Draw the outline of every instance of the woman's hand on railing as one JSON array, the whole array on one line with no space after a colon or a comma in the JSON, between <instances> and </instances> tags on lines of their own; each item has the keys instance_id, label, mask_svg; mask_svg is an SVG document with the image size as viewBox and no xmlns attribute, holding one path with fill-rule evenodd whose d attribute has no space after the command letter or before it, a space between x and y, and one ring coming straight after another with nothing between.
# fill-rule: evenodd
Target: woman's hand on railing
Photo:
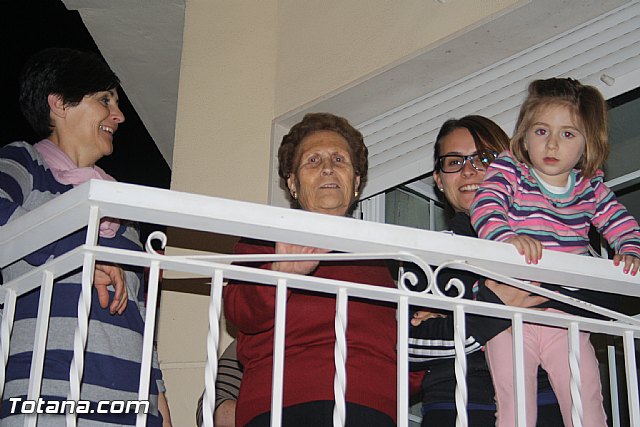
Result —
<instances>
[{"instance_id":1,"label":"woman's hand on railing","mask_svg":"<svg viewBox=\"0 0 640 427\"><path fill-rule=\"evenodd\" d=\"M623 271L625 274L629 273L634 277L637 273L640 266L640 258L633 255L625 255L615 254L613 258L614 265L619 266L622 262L623 266Z\"/></svg>"},{"instance_id":2,"label":"woman's hand on railing","mask_svg":"<svg viewBox=\"0 0 640 427\"><path fill-rule=\"evenodd\" d=\"M319 261L315 260L310 261L285 261L273 262L271 268L273 270L288 273L307 275L311 273L317 268ZM279 255L288 254L300 254L304 255L313 254L321 254L330 252L329 250L292 244L280 242L276 242L275 253Z\"/></svg>"},{"instance_id":3,"label":"woman's hand on railing","mask_svg":"<svg viewBox=\"0 0 640 427\"><path fill-rule=\"evenodd\" d=\"M432 312L424 310L421 310L414 313L413 317L411 318L410 322L412 326L419 326L422 322L432 318L437 318L441 317L442 318L446 317L446 315L441 313Z\"/></svg>"},{"instance_id":4,"label":"woman's hand on railing","mask_svg":"<svg viewBox=\"0 0 640 427\"><path fill-rule=\"evenodd\" d=\"M523 308L533 308L542 304L549 300L545 297L531 294L527 291L511 286L497 282L487 278L485 281L485 286L493 292L505 305ZM540 282L531 282L531 285L540 286Z\"/></svg>"},{"instance_id":5,"label":"woman's hand on railing","mask_svg":"<svg viewBox=\"0 0 640 427\"><path fill-rule=\"evenodd\" d=\"M102 263L96 263L94 274L94 285L97 291L100 305L103 308L109 308L111 314L117 313L121 315L124 311L127 305L128 298L128 294L125 282L125 275L123 269L115 265ZM115 291L113 301L109 307L109 296L108 286L112 285Z\"/></svg>"}]
</instances>

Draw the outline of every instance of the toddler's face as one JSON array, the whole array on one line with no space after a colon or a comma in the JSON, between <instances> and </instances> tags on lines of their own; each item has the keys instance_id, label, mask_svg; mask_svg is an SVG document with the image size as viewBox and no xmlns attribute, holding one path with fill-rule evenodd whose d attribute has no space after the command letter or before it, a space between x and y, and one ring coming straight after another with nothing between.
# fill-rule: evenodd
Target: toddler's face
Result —
<instances>
[{"instance_id":1,"label":"toddler's face","mask_svg":"<svg viewBox=\"0 0 640 427\"><path fill-rule=\"evenodd\" d=\"M526 134L525 145L534 169L541 179L551 185L562 187L566 185L571 171L579 162L585 150L585 138L574 118L571 109L565 105L550 105L540 109Z\"/></svg>"}]
</instances>

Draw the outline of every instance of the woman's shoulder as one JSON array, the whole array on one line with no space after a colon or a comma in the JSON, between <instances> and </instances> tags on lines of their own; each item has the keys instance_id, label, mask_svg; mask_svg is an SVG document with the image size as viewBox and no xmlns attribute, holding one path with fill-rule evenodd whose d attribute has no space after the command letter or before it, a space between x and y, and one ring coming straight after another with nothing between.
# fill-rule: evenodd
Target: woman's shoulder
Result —
<instances>
[{"instance_id":1,"label":"woman's shoulder","mask_svg":"<svg viewBox=\"0 0 640 427\"><path fill-rule=\"evenodd\" d=\"M5 162L9 162L20 165L24 169L32 175L38 175L45 176L48 172L49 169L44 160L34 145L24 141L17 141L6 145L0 149L0 161ZM10 167L8 170L12 170Z\"/></svg>"},{"instance_id":2,"label":"woman's shoulder","mask_svg":"<svg viewBox=\"0 0 640 427\"><path fill-rule=\"evenodd\" d=\"M63 184L56 181L45 161L34 145L24 141L17 141L0 148L0 168L8 177L21 185L23 190L30 188L36 190L40 193L39 200L34 204L39 204L41 199L45 201L67 191L73 187L71 185Z\"/></svg>"},{"instance_id":3,"label":"woman's shoulder","mask_svg":"<svg viewBox=\"0 0 640 427\"><path fill-rule=\"evenodd\" d=\"M14 160L23 162L29 160L35 162L40 162L40 157L37 151L34 146L27 142L23 141L16 141L3 146L0 150L0 158Z\"/></svg>"}]
</instances>

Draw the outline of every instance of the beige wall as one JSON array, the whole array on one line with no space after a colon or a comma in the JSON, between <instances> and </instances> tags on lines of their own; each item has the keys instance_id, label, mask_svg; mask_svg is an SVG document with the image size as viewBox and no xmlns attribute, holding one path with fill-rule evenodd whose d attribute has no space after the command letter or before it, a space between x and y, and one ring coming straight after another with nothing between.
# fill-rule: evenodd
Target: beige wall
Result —
<instances>
[{"instance_id":1,"label":"beige wall","mask_svg":"<svg viewBox=\"0 0 640 427\"><path fill-rule=\"evenodd\" d=\"M276 60L276 0L246 1L225 1L196 0L187 2L173 166L172 189L258 202L266 202L267 184L263 177L269 163L269 145L272 119L274 114L274 87Z\"/></svg>"},{"instance_id":2,"label":"beige wall","mask_svg":"<svg viewBox=\"0 0 640 427\"><path fill-rule=\"evenodd\" d=\"M233 1L187 0L174 159L172 189L263 203L267 201L270 163L271 126L274 118L319 100L417 54L459 30L513 5L514 1L449 0L445 2L417 0L399 2L379 0L322 1L276 0L243 0ZM158 350L168 389L168 395L175 427L193 425L196 399L202 391L207 317L207 297L200 291L182 291L183 281L168 281L161 297ZM173 230L169 233L169 244L178 241L200 249L229 250L228 239L211 239L211 248L207 248L207 236ZM184 283L185 289L194 289L194 280Z\"/></svg>"},{"instance_id":3,"label":"beige wall","mask_svg":"<svg viewBox=\"0 0 640 427\"><path fill-rule=\"evenodd\" d=\"M276 1L226 1L195 0L187 1L173 166L172 189L263 203L267 200L267 180L265 176L269 163L271 123L274 115L274 88L276 53ZM165 281L166 286L162 293L158 331L158 352L168 390L167 394L174 426L194 426L196 402L204 386L203 378L207 327L208 297L194 290L197 279L186 281ZM189 240L199 240L190 247L211 249L205 240L208 236L169 230L169 245L179 243L189 246ZM200 280L200 287L206 292L205 280ZM225 242L221 248L230 246Z\"/></svg>"}]
</instances>

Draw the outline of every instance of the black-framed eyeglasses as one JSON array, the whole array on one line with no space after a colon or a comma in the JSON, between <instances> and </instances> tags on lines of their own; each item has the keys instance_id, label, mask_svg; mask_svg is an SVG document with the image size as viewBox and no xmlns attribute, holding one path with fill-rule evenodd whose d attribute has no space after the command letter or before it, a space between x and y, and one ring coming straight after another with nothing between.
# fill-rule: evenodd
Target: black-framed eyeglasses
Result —
<instances>
[{"instance_id":1,"label":"black-framed eyeglasses","mask_svg":"<svg viewBox=\"0 0 640 427\"><path fill-rule=\"evenodd\" d=\"M443 155L439 157L437 163L439 171L446 173L456 173L462 170L467 162L467 161L471 161L471 165L478 171L485 171L488 167L496 158L499 153L492 151L483 151L464 156L452 154Z\"/></svg>"}]
</instances>

